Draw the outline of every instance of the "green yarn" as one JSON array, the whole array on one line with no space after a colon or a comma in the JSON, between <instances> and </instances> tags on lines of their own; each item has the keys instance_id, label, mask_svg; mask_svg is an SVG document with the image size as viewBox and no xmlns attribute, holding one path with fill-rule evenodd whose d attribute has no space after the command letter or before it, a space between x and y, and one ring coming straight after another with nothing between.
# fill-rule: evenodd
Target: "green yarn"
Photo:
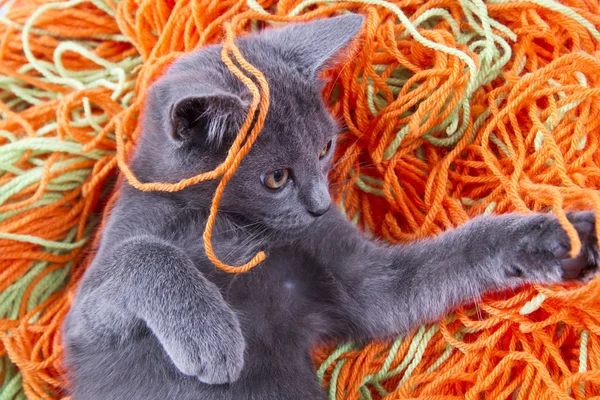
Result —
<instances>
[{"instance_id":1,"label":"green yarn","mask_svg":"<svg viewBox=\"0 0 600 400\"><path fill-rule=\"evenodd\" d=\"M588 367L587 368L588 356L588 341L590 332L587 330L583 330L580 335L580 342L579 363L579 367L578 372L582 373L586 371ZM585 394L585 387L584 382L580 382L578 385L580 391L583 397Z\"/></svg>"},{"instance_id":2,"label":"green yarn","mask_svg":"<svg viewBox=\"0 0 600 400\"><path fill-rule=\"evenodd\" d=\"M378 382L387 377L389 370L394 359L399 349L403 342L404 337L397 337L393 343L389 350L388 356L387 356L381 369L378 373L373 376L373 381Z\"/></svg>"},{"instance_id":3,"label":"green yarn","mask_svg":"<svg viewBox=\"0 0 600 400\"><path fill-rule=\"evenodd\" d=\"M423 359L424 354L431 340L439 330L439 324L423 325L417 330L401 363L390 371L391 365L396 358L399 350L405 340L405 336L398 336L386 350L387 356L379 371L365 377L359 390L361 395L360 399L368 399L372 398L369 387L374 388L380 396L384 397L390 394L383 386L383 382L391 378L403 374L398 387L411 377L415 369ZM346 360L342 355L359 348L350 343L344 343L337 347L322 364L316 374L323 385L323 377L326 370L335 364L329 387L329 399L334 400L338 398L337 385L337 377ZM427 369L426 373L433 372L442 366L454 353L457 349L448 343L436 361ZM454 335L455 339L462 340L469 331L466 327L460 327ZM451 323L456 320L456 316L449 316L446 323ZM475 315L475 310L466 311L466 315Z\"/></svg>"},{"instance_id":4,"label":"green yarn","mask_svg":"<svg viewBox=\"0 0 600 400\"><path fill-rule=\"evenodd\" d=\"M370 177L366 175L360 174L356 183L357 187L358 187L365 192L373 194L379 196L384 196L383 185L383 181Z\"/></svg>"},{"instance_id":5,"label":"green yarn","mask_svg":"<svg viewBox=\"0 0 600 400\"><path fill-rule=\"evenodd\" d=\"M352 343L345 343L337 347L321 365L317 371L316 374L319 380L323 383L324 375L326 370L329 366L333 364L333 362L343 354L357 349Z\"/></svg>"},{"instance_id":6,"label":"green yarn","mask_svg":"<svg viewBox=\"0 0 600 400\"><path fill-rule=\"evenodd\" d=\"M582 330L580 337L580 343L579 372L584 372L587 370L588 350L587 346L590 332L587 330Z\"/></svg>"},{"instance_id":7,"label":"green yarn","mask_svg":"<svg viewBox=\"0 0 600 400\"><path fill-rule=\"evenodd\" d=\"M48 249L54 249L71 250L83 246L87 241L87 237L77 242L73 243L67 243L54 241L50 241L33 236L29 235L12 234L10 233L0 232L0 239L4 239L25 242L36 244L43 246Z\"/></svg>"},{"instance_id":8,"label":"green yarn","mask_svg":"<svg viewBox=\"0 0 600 400\"><path fill-rule=\"evenodd\" d=\"M524 305L521 309L519 313L522 315L526 315L531 313L539 309L544 301L548 298L547 297L544 293L539 293L538 295Z\"/></svg>"},{"instance_id":9,"label":"green yarn","mask_svg":"<svg viewBox=\"0 0 600 400\"><path fill-rule=\"evenodd\" d=\"M533 3L557 12L577 22L588 30L593 37L598 41L600 41L600 34L593 24L572 9L554 1L550 0L524 0L522 1ZM512 0L487 0L488 3L493 4L503 4L508 3Z\"/></svg>"},{"instance_id":10,"label":"green yarn","mask_svg":"<svg viewBox=\"0 0 600 400\"><path fill-rule=\"evenodd\" d=\"M334 368L333 372L332 372L330 385L329 390L329 395L330 399L334 399L337 398L337 383L339 375L340 372L346 361L347 360L343 359L342 360L338 362Z\"/></svg>"},{"instance_id":11,"label":"green yarn","mask_svg":"<svg viewBox=\"0 0 600 400\"><path fill-rule=\"evenodd\" d=\"M0 387L0 400L24 399L26 398L22 391L22 380L21 375L13 364L9 362L7 358L0 358L0 371L5 374L3 383Z\"/></svg>"},{"instance_id":12,"label":"green yarn","mask_svg":"<svg viewBox=\"0 0 600 400\"><path fill-rule=\"evenodd\" d=\"M427 347L427 345L439 328L439 324L435 324L429 328L417 345L413 360L410 363L407 367L401 380L398 385L399 388L408 378L410 378L414 370L420 362ZM400 371L400 368L397 369Z\"/></svg>"}]
</instances>

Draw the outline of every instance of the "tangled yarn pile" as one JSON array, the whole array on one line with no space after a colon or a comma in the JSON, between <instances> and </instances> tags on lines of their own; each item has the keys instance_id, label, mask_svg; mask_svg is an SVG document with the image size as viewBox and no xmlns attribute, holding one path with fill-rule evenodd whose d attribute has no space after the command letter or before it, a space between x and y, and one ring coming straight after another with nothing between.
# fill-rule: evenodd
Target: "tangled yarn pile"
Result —
<instances>
[{"instance_id":1,"label":"tangled yarn pile","mask_svg":"<svg viewBox=\"0 0 600 400\"><path fill-rule=\"evenodd\" d=\"M114 180L140 134L138 123L146 90L179 55L222 40L225 32L238 35L287 22L326 17L346 12L359 12L368 17L355 58L327 72L330 81L323 92L333 112L348 128L341 140L331 176L335 200L352 221L372 235L396 244L438 234L481 213L544 211L556 213L573 239L575 252L579 244L563 213L568 208L590 208L600 212L600 4L593 0L487 0L354 0L120 0L13 0L0 23L0 399L61 398L67 385L61 363L60 324L71 303L76 284L89 261L104 224L98 216L110 208L118 193L111 192ZM463 399L600 399L600 278L583 287L527 287L517 292L491 295L409 335L360 347L352 343L325 345L313 351L317 374L332 399Z\"/></svg>"}]
</instances>

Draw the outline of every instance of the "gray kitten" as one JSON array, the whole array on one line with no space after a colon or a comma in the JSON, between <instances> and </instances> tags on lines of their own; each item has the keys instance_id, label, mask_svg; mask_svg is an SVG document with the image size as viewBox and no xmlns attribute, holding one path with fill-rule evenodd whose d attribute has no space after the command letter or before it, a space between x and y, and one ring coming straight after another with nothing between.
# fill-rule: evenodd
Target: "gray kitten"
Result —
<instances>
[{"instance_id":1,"label":"gray kitten","mask_svg":"<svg viewBox=\"0 0 600 400\"><path fill-rule=\"evenodd\" d=\"M552 283L587 279L595 272L597 252L592 212L569 213L585 245L579 258L568 259L569 240L555 217L546 214L483 216L436 238L396 247L368 240L331 205L327 177L338 129L322 101L318 72L357 34L364 18L351 15L269 30L237 40L245 59L265 73L271 89L271 107L262 133L226 188L212 239L218 256L230 263L243 264L259 249L269 253L265 262L246 274L230 275L217 270L206 258L201 236L216 183L205 182L175 193L141 192L123 182L120 198L110 217L96 257L84 277L64 327L66 361L71 371L73 399L314 399L325 398L314 373L308 349L317 342L331 338L361 341L401 334L491 290L509 288L533 282ZM213 168L222 161L246 114L250 100L249 92L220 61L220 46L212 46L178 60L150 92L140 143L131 165L140 180L175 182Z\"/></svg>"}]
</instances>

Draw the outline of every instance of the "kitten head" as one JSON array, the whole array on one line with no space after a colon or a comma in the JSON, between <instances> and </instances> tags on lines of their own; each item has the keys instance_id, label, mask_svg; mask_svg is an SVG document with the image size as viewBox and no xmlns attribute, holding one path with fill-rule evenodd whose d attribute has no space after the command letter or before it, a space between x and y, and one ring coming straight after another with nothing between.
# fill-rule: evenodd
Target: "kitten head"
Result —
<instances>
[{"instance_id":1,"label":"kitten head","mask_svg":"<svg viewBox=\"0 0 600 400\"><path fill-rule=\"evenodd\" d=\"M257 140L238 168L226 189L219 208L223 211L242 215L245 219L279 231L286 231L306 227L330 208L331 202L328 190L327 174L334 149L338 127L328 112L321 95L322 87L319 74L357 34L364 20L361 15L350 15L291 25L278 29L270 29L238 39L236 43L245 58L263 73L269 83L270 105L264 126ZM178 60L152 88L146 108L142 136L133 164L134 170L144 181L177 181L214 168L223 161L245 118L252 98L247 87L232 74L220 59L221 46L212 46ZM217 181L195 185L175 195L185 198L190 206L209 207Z\"/></svg>"}]
</instances>

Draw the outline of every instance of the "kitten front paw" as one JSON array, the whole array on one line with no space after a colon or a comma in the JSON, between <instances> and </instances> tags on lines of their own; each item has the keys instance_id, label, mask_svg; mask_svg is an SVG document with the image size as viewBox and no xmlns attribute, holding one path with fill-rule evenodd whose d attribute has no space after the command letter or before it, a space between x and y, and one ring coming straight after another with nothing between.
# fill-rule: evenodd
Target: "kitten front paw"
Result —
<instances>
[{"instance_id":1,"label":"kitten front paw","mask_svg":"<svg viewBox=\"0 0 600 400\"><path fill-rule=\"evenodd\" d=\"M239 378L244 365L245 341L237 318L233 312L229 314L219 312L203 316L200 322L197 318L193 324L183 324L184 328L171 338L168 342L163 344L176 367L184 374L190 376L195 376L202 382L208 384L222 384L234 382Z\"/></svg>"},{"instance_id":2,"label":"kitten front paw","mask_svg":"<svg viewBox=\"0 0 600 400\"><path fill-rule=\"evenodd\" d=\"M506 270L506 275L511 278L521 278L528 281L538 283L559 283L573 281L585 282L589 280L596 274L598 267L598 248L595 230L595 216L593 212L573 212L567 214L569 221L573 224L579 235L582 245L580 254L574 258L570 257L571 244L567 235L555 216L544 214L538 214L520 217L523 219L508 224L511 231L505 239L515 237L517 245L513 248L508 248L505 252L513 255L507 257ZM512 241L507 239L509 246Z\"/></svg>"}]
</instances>

